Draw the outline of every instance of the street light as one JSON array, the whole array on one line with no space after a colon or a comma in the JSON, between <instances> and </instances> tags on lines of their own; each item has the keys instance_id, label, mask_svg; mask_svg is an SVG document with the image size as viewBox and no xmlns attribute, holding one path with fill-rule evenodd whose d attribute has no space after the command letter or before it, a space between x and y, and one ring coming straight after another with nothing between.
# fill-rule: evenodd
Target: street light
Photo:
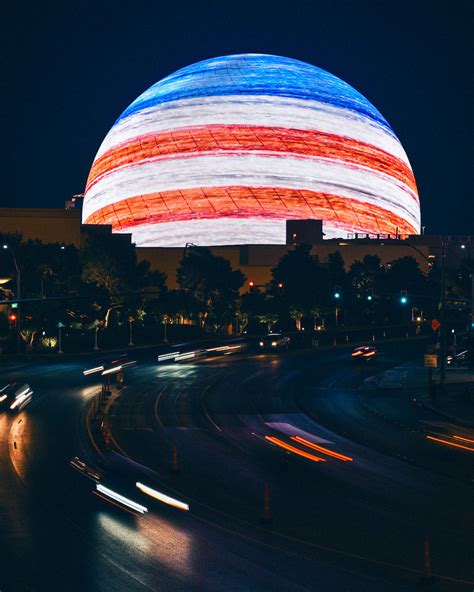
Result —
<instances>
[{"instance_id":1,"label":"street light","mask_svg":"<svg viewBox=\"0 0 474 592\"><path fill-rule=\"evenodd\" d=\"M11 246L7 244L3 244L3 249L9 250L12 256L17 278L17 291L16 295L18 302L17 327L17 352L21 354L21 313L20 309L21 289L21 272L16 259L14 251Z\"/></svg>"},{"instance_id":2,"label":"street light","mask_svg":"<svg viewBox=\"0 0 474 592\"><path fill-rule=\"evenodd\" d=\"M340 311L338 306L336 303L335 310L335 314L336 328L340 327L339 326L339 315ZM341 293L338 288L336 288L333 295L334 295L335 300L337 300L337 301L341 299Z\"/></svg>"}]
</instances>

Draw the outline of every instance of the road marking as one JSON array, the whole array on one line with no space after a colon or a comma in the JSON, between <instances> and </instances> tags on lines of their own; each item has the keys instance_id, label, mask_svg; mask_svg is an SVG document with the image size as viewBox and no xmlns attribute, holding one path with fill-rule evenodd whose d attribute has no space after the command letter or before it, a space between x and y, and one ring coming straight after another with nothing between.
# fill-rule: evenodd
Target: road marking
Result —
<instances>
[{"instance_id":1,"label":"road marking","mask_svg":"<svg viewBox=\"0 0 474 592\"><path fill-rule=\"evenodd\" d=\"M259 530L263 532L271 535L316 549L357 560L366 563L384 566L407 572L416 575L423 575L423 571L421 570L402 565L375 559L361 555L344 551L339 549L300 539L257 525L252 525ZM265 542L253 537L231 529L200 516L196 514L192 514L194 518L200 521L211 525L242 539L250 541L259 545L295 556L301 556L300 552L284 549L271 543ZM433 573L432 575L436 578L461 584L474 585L474 581L464 580L450 576ZM228 516L226 513L215 510L224 516ZM236 519L243 524L248 525L245 521ZM188 498L192 502L192 498Z\"/></svg>"},{"instance_id":2,"label":"road marking","mask_svg":"<svg viewBox=\"0 0 474 592\"><path fill-rule=\"evenodd\" d=\"M103 455L101 451L97 445L94 438L93 437L90 426L90 413L91 415L93 405L91 405L87 413L86 418L86 427L88 434L90 440L96 450L101 457L103 457Z\"/></svg>"},{"instance_id":3,"label":"road marking","mask_svg":"<svg viewBox=\"0 0 474 592\"><path fill-rule=\"evenodd\" d=\"M154 414L157 421L161 429L165 428L164 427L162 422L160 418L159 417L158 410L158 406L162 396L167 389L167 385L162 388L155 401L154 410Z\"/></svg>"},{"instance_id":4,"label":"road marking","mask_svg":"<svg viewBox=\"0 0 474 592\"><path fill-rule=\"evenodd\" d=\"M131 458L127 452L119 445L113 435L109 424L109 430L110 438L115 447L125 456L128 458Z\"/></svg>"},{"instance_id":5,"label":"road marking","mask_svg":"<svg viewBox=\"0 0 474 592\"><path fill-rule=\"evenodd\" d=\"M212 418L208 412L207 409L205 402L205 397L210 388L211 388L216 385L218 381L216 381L210 385L207 386L203 391L201 395L201 403L202 407L207 419L212 425L212 426L220 432L222 432L222 430L216 423Z\"/></svg>"}]
</instances>

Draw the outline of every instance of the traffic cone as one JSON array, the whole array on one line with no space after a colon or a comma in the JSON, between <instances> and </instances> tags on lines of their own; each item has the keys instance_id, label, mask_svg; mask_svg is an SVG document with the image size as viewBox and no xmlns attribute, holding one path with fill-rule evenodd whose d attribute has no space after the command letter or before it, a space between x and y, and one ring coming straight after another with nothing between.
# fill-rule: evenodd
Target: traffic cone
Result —
<instances>
[{"instance_id":1,"label":"traffic cone","mask_svg":"<svg viewBox=\"0 0 474 592\"><path fill-rule=\"evenodd\" d=\"M264 496L263 513L261 517L261 522L264 524L269 524L272 522L272 518L270 508L270 495L269 486L267 482L265 482L264 489Z\"/></svg>"},{"instance_id":2,"label":"traffic cone","mask_svg":"<svg viewBox=\"0 0 474 592\"><path fill-rule=\"evenodd\" d=\"M110 444L111 438L110 431L107 425L107 424L104 423L103 428L103 434L104 446L106 450L110 450Z\"/></svg>"},{"instance_id":3,"label":"traffic cone","mask_svg":"<svg viewBox=\"0 0 474 592\"><path fill-rule=\"evenodd\" d=\"M175 474L179 472L178 461L178 457L176 445L173 445L172 451L171 468L171 472Z\"/></svg>"}]
</instances>

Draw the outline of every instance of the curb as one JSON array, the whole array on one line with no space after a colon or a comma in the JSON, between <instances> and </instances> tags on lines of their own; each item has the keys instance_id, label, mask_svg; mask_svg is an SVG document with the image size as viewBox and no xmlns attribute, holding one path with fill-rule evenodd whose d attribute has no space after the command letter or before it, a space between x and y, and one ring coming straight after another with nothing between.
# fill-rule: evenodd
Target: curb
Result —
<instances>
[{"instance_id":1,"label":"curb","mask_svg":"<svg viewBox=\"0 0 474 592\"><path fill-rule=\"evenodd\" d=\"M471 422L452 415L450 415L439 410L431 405L424 402L419 402L420 406L445 419L453 423L469 429L474 429L474 422Z\"/></svg>"}]
</instances>

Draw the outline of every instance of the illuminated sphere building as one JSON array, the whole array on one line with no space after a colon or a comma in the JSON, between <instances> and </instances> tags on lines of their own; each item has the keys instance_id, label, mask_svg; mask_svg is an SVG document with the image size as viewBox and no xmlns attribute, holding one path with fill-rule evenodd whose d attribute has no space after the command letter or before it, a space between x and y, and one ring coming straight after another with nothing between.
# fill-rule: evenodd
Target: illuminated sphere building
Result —
<instances>
[{"instance_id":1,"label":"illuminated sphere building","mask_svg":"<svg viewBox=\"0 0 474 592\"><path fill-rule=\"evenodd\" d=\"M420 228L420 209L415 179L405 152L390 126L369 101L342 80L317 67L292 59L268 55L245 54L220 57L199 62L171 74L148 89L124 111L105 138L94 161L87 183L83 209L83 222L89 224L111 224L114 232L132 233L132 240L139 246L181 247L188 242L201 245L261 244L285 244L285 220L298 219L322 219L325 238L344 237L349 233L417 234Z\"/></svg>"}]
</instances>

